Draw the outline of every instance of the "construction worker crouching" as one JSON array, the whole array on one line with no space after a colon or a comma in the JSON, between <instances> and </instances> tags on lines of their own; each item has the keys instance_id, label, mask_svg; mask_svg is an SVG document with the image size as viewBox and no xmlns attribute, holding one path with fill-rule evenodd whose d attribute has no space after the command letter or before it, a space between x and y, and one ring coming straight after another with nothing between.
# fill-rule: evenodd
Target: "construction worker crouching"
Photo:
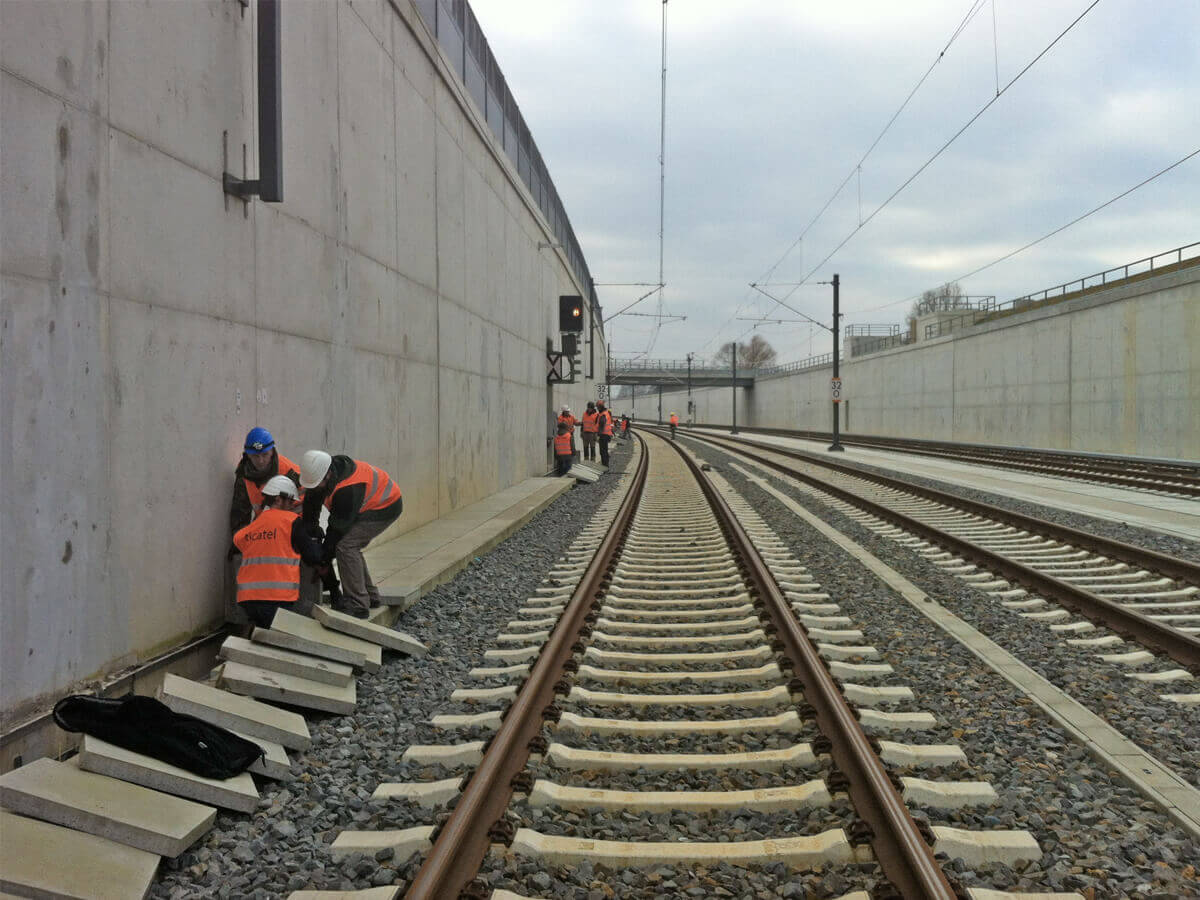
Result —
<instances>
[{"instance_id":1,"label":"construction worker crouching","mask_svg":"<svg viewBox=\"0 0 1200 900\"><path fill-rule=\"evenodd\" d=\"M557 432L554 438L554 446L556 465L556 475L561 476L567 474L572 464L574 451L572 444L572 434L566 423L560 420L557 426Z\"/></svg>"},{"instance_id":2,"label":"construction worker crouching","mask_svg":"<svg viewBox=\"0 0 1200 900\"><path fill-rule=\"evenodd\" d=\"M565 405L561 407L561 412L557 419L557 424L566 424L571 441L571 451L573 456L577 452L574 439L574 429L578 422L571 412L568 406Z\"/></svg>"},{"instance_id":3,"label":"construction worker crouching","mask_svg":"<svg viewBox=\"0 0 1200 900\"><path fill-rule=\"evenodd\" d=\"M585 460L594 460L596 456L596 446L598 431L598 413L594 402L588 401L587 408L582 417L581 432L583 447L583 456Z\"/></svg>"},{"instance_id":4,"label":"construction worker crouching","mask_svg":"<svg viewBox=\"0 0 1200 900\"><path fill-rule=\"evenodd\" d=\"M322 504L330 511L323 545L322 566L327 568L336 557L340 578L342 597L332 604L334 609L364 619L368 617L370 608L381 604L378 589L372 581L362 553L363 549L397 519L402 511L401 491L388 474L374 465L343 455L331 455L324 451L308 450L301 461L300 484L306 491L303 510L304 521L312 527L318 523Z\"/></svg>"},{"instance_id":5,"label":"construction worker crouching","mask_svg":"<svg viewBox=\"0 0 1200 900\"><path fill-rule=\"evenodd\" d=\"M269 628L278 609L284 607L303 615L309 615L320 591L313 570L322 562L322 548L319 529L314 533L302 521L297 511L299 504L297 486L288 476L276 475L261 487L262 509L258 516L234 535L233 542L243 558L237 572L237 603L253 625Z\"/></svg>"},{"instance_id":6,"label":"construction worker crouching","mask_svg":"<svg viewBox=\"0 0 1200 900\"><path fill-rule=\"evenodd\" d=\"M263 486L272 478L278 475L289 476L295 484L299 485L299 467L292 461L277 451L272 434L266 428L254 427L246 436L243 455L235 470L235 482L230 514L231 533L235 533L253 520L263 508Z\"/></svg>"}]
</instances>

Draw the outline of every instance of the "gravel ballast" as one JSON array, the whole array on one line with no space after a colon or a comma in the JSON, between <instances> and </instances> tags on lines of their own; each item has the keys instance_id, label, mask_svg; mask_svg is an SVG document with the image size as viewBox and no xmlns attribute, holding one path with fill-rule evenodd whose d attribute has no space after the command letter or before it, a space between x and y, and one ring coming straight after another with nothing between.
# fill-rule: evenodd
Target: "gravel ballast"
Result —
<instances>
[{"instance_id":1,"label":"gravel ballast","mask_svg":"<svg viewBox=\"0 0 1200 900\"><path fill-rule=\"evenodd\" d=\"M1021 890L1095 890L1097 896L1200 896L1195 869L1200 849L1155 806L1101 767L1043 716L1028 699L919 614L856 561L731 468L729 456L704 445L692 445L701 457L714 465L792 549L794 553L897 672L885 683L910 685L917 700L903 709L923 709L937 716L939 728L921 735L919 743L956 742L967 755L967 768L956 778L988 780L1000 796L996 808L927 813L931 823L980 828L1025 827L1035 835L1045 855L1022 872L994 866L978 873L953 861L950 870L966 885ZM1042 626L1032 626L1004 609L988 610L991 628L964 610L991 605L962 583L943 574L919 556L869 532L805 494L772 477L771 482L870 550L1078 699L1101 700L1106 692L1115 696L1101 704L1119 710L1132 726L1157 729L1147 742L1162 760L1171 762L1156 733L1180 729L1178 709L1170 719L1158 719L1141 705L1144 691L1115 672L1111 683L1097 685L1097 664L1072 649L1065 653ZM1009 636L1016 630L1022 634L1015 646Z\"/></svg>"},{"instance_id":2,"label":"gravel ballast","mask_svg":"<svg viewBox=\"0 0 1200 900\"><path fill-rule=\"evenodd\" d=\"M259 781L262 798L254 816L220 812L213 830L177 859L164 861L150 896L157 898L278 898L300 889L351 890L402 883L414 874L420 858L407 862L390 858L384 850L374 858L355 855L334 864L328 846L342 830L373 830L435 824L446 813L398 803L373 803L369 795L382 782L428 780L464 773L460 770L410 766L400 761L409 744L458 742L470 738L468 733L438 731L427 724L433 715L460 710L448 700L455 686L485 686L466 675L470 668L485 665L482 652L495 646L494 637L516 613L611 492L630 457L630 442L617 442L612 455L612 470L593 485L578 484L496 548L479 558L449 582L433 590L399 619L395 626L425 643L431 650L424 660L386 654L382 671L358 677L358 710L347 716L306 715L314 744L304 753L292 753L292 782Z\"/></svg>"}]
</instances>

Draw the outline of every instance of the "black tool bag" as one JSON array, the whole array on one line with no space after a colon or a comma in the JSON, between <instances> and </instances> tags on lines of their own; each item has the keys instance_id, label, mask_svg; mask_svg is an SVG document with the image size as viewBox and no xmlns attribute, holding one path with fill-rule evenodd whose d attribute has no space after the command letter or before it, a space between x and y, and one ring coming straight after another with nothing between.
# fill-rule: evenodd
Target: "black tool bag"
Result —
<instances>
[{"instance_id":1,"label":"black tool bag","mask_svg":"<svg viewBox=\"0 0 1200 900\"><path fill-rule=\"evenodd\" d=\"M227 730L189 715L177 713L156 699L130 694L122 698L108 699L84 695L68 696L59 701L53 709L54 721L68 732L82 732L126 749L141 753L207 778L227 779L242 773L263 756L263 751L258 745Z\"/></svg>"}]
</instances>

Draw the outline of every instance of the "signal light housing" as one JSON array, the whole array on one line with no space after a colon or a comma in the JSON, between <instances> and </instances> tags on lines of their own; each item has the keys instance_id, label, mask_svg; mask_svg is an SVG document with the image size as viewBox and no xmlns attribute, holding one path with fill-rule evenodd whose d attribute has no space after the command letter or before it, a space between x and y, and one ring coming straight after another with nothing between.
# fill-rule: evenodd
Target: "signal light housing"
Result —
<instances>
[{"instance_id":1,"label":"signal light housing","mask_svg":"<svg viewBox=\"0 0 1200 900\"><path fill-rule=\"evenodd\" d=\"M584 310L582 297L577 295L560 295L559 303L560 332L582 332L584 324Z\"/></svg>"}]
</instances>

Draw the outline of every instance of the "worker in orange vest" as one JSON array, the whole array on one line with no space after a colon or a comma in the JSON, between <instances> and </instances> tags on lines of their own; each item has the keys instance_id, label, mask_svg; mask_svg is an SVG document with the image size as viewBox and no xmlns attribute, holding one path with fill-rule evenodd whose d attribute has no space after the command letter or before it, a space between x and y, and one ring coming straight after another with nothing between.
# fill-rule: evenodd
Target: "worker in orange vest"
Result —
<instances>
[{"instance_id":1,"label":"worker in orange vest","mask_svg":"<svg viewBox=\"0 0 1200 900\"><path fill-rule=\"evenodd\" d=\"M581 432L583 447L583 455L585 460L594 460L596 456L596 444L598 432L598 413L594 402L588 401L587 408L582 417Z\"/></svg>"},{"instance_id":2,"label":"worker in orange vest","mask_svg":"<svg viewBox=\"0 0 1200 900\"><path fill-rule=\"evenodd\" d=\"M614 424L612 414L607 409L604 401L597 401L599 435L598 436L600 459L601 465L609 466L609 446L613 433Z\"/></svg>"},{"instance_id":3,"label":"worker in orange vest","mask_svg":"<svg viewBox=\"0 0 1200 900\"><path fill-rule=\"evenodd\" d=\"M330 513L323 545L322 567L327 569L335 557L342 582L340 600L333 603L333 609L364 619L369 616L369 609L381 605L379 591L372 581L361 551L397 519L402 511L401 491L388 474L374 465L343 455L332 456L325 451L309 450L301 457L300 484L306 491L303 510L304 520L312 528L319 522L320 509L323 504Z\"/></svg>"},{"instance_id":4,"label":"worker in orange vest","mask_svg":"<svg viewBox=\"0 0 1200 900\"><path fill-rule=\"evenodd\" d=\"M577 452L575 447L574 430L578 422L571 412L568 406L563 405L557 420L558 424L566 424L568 427L568 431L571 441L571 445L572 457Z\"/></svg>"},{"instance_id":5,"label":"worker in orange vest","mask_svg":"<svg viewBox=\"0 0 1200 900\"><path fill-rule=\"evenodd\" d=\"M559 476L566 475L571 466L573 459L572 435L566 422L560 420L557 425L557 432L554 438L554 446L556 465L556 474Z\"/></svg>"},{"instance_id":6,"label":"worker in orange vest","mask_svg":"<svg viewBox=\"0 0 1200 900\"><path fill-rule=\"evenodd\" d=\"M299 467L292 461L277 451L273 436L266 428L255 427L246 436L243 455L235 470L235 483L230 515L231 534L238 531L253 520L263 508L263 498L262 487L275 475L288 475L298 486L299 478Z\"/></svg>"},{"instance_id":7,"label":"worker in orange vest","mask_svg":"<svg viewBox=\"0 0 1200 900\"><path fill-rule=\"evenodd\" d=\"M269 629L278 608L285 607L306 616L310 613L319 592L311 567L319 566L322 558L321 540L304 523L298 514L298 488L288 476L276 475L262 486L262 510L258 516L234 535L233 542L243 557L237 573L237 600L239 607L254 625Z\"/></svg>"},{"instance_id":8,"label":"worker in orange vest","mask_svg":"<svg viewBox=\"0 0 1200 900\"><path fill-rule=\"evenodd\" d=\"M670 433L672 438L676 436L676 431L679 421L678 415L674 412L672 412L669 417Z\"/></svg>"}]
</instances>

